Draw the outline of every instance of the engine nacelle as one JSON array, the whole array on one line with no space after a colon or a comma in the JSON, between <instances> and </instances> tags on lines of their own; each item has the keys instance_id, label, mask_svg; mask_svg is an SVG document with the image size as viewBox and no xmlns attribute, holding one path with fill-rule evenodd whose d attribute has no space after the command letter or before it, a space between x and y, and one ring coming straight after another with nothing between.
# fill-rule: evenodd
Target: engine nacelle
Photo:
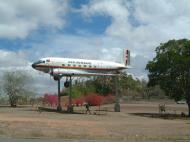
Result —
<instances>
[{"instance_id":1,"label":"engine nacelle","mask_svg":"<svg viewBox=\"0 0 190 142\"><path fill-rule=\"evenodd\" d=\"M68 81L67 80L64 84L64 87L67 88L70 86L70 82Z\"/></svg>"},{"instance_id":2,"label":"engine nacelle","mask_svg":"<svg viewBox=\"0 0 190 142\"><path fill-rule=\"evenodd\" d=\"M61 78L58 76L53 76L54 80L57 81Z\"/></svg>"}]
</instances>

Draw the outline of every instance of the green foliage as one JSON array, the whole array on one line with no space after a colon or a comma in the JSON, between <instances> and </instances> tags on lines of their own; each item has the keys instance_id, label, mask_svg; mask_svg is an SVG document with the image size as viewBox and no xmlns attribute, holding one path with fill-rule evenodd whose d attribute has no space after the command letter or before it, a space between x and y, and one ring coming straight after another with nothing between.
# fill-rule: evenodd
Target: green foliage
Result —
<instances>
[{"instance_id":1,"label":"green foliage","mask_svg":"<svg viewBox=\"0 0 190 142\"><path fill-rule=\"evenodd\" d=\"M4 95L3 94L2 84L0 84L0 97ZM1 83L1 82L0 81L0 83Z\"/></svg>"},{"instance_id":2,"label":"green foliage","mask_svg":"<svg viewBox=\"0 0 190 142\"><path fill-rule=\"evenodd\" d=\"M89 92L93 93L96 92L96 86L93 81L94 80L88 80L84 83L84 87L85 89L84 93L86 96Z\"/></svg>"},{"instance_id":3,"label":"green foliage","mask_svg":"<svg viewBox=\"0 0 190 142\"><path fill-rule=\"evenodd\" d=\"M85 86L81 85L83 84L77 84L79 85L74 85L72 89L72 97L75 98L83 95L87 93L86 92Z\"/></svg>"},{"instance_id":4,"label":"green foliage","mask_svg":"<svg viewBox=\"0 0 190 142\"><path fill-rule=\"evenodd\" d=\"M93 81L92 80L88 80L83 82L79 82L75 81L78 83L75 83L72 87L72 97L74 98L78 98L78 97L87 95L89 92L92 93L96 92L96 87ZM69 88L64 88L66 89L62 90L61 95L64 96L68 95L69 93Z\"/></svg>"},{"instance_id":5,"label":"green foliage","mask_svg":"<svg viewBox=\"0 0 190 142\"><path fill-rule=\"evenodd\" d=\"M115 78L106 76L107 77L94 77L82 82L75 81L78 82L74 84L72 90L72 97L77 98L81 96L84 96L90 93L97 93L102 95L105 96L109 94L115 94ZM123 75L119 77L118 82L119 85L118 86L119 94L126 95L143 95L146 88L146 81L141 81L133 79L131 75L127 75L123 74ZM64 94L68 96L69 88L65 89L64 90Z\"/></svg>"},{"instance_id":6,"label":"green foliage","mask_svg":"<svg viewBox=\"0 0 190 142\"><path fill-rule=\"evenodd\" d=\"M161 89L159 85L154 86L145 88L145 91L143 95L143 98L150 99L151 98L164 99L165 98L165 94L163 90Z\"/></svg>"},{"instance_id":7,"label":"green foliage","mask_svg":"<svg viewBox=\"0 0 190 142\"><path fill-rule=\"evenodd\" d=\"M138 80L134 80L131 75L126 76L128 75L123 75L120 79L119 83L122 89L128 89L141 93L139 92L143 92L143 88L147 86L145 85L144 87L141 81L137 79Z\"/></svg>"},{"instance_id":8,"label":"green foliage","mask_svg":"<svg viewBox=\"0 0 190 142\"><path fill-rule=\"evenodd\" d=\"M112 77L96 77L92 82L93 85L94 83L96 93L98 93L104 95L111 93L115 92L114 91L114 78Z\"/></svg>"},{"instance_id":9,"label":"green foliage","mask_svg":"<svg viewBox=\"0 0 190 142\"><path fill-rule=\"evenodd\" d=\"M149 72L149 81L148 85L151 86L158 84L165 91L166 95L167 95L175 99L176 101L185 98L190 108L190 55L190 40L184 39L180 39L182 40L171 40L166 43L162 44L156 48L156 57L151 61L147 64L146 68Z\"/></svg>"}]
</instances>

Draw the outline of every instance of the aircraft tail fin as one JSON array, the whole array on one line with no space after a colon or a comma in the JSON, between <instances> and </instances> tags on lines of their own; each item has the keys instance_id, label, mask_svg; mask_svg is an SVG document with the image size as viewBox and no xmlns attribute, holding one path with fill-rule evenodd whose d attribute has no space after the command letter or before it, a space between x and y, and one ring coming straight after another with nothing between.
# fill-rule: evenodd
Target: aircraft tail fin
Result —
<instances>
[{"instance_id":1,"label":"aircraft tail fin","mask_svg":"<svg viewBox=\"0 0 190 142\"><path fill-rule=\"evenodd\" d=\"M130 64L130 51L128 49L124 49L123 54L123 63L125 66L129 66Z\"/></svg>"}]
</instances>

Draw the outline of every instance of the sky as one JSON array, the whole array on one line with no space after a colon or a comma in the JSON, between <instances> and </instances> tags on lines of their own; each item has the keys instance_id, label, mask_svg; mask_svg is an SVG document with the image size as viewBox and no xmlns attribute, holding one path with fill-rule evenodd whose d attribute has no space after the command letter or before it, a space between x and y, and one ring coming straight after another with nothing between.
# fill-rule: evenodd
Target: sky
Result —
<instances>
[{"instance_id":1,"label":"sky","mask_svg":"<svg viewBox=\"0 0 190 142\"><path fill-rule=\"evenodd\" d=\"M56 83L46 74L40 73L31 68L31 63L43 57L67 57L76 58L97 59L113 61L120 61L122 49L128 48L131 52L131 66L134 68L127 71L129 73L140 79L147 79L147 71L144 69L148 61L153 59L155 55L155 48L161 44L171 39L175 39L190 38L190 0L34 0L30 1L22 0L0 0L0 78L2 78L4 72L8 70L23 70L29 73L34 78L35 82L34 85L39 93L48 92L56 92Z\"/></svg>"}]
</instances>

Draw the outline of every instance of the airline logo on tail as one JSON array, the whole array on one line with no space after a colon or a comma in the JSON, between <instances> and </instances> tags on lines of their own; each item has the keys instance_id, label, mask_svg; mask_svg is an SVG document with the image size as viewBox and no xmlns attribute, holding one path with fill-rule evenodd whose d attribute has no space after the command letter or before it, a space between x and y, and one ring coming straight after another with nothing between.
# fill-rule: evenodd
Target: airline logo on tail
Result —
<instances>
[{"instance_id":1,"label":"airline logo on tail","mask_svg":"<svg viewBox=\"0 0 190 142\"><path fill-rule=\"evenodd\" d=\"M130 51L126 49L125 48L124 55L124 62L125 66L131 65L130 64Z\"/></svg>"}]
</instances>

